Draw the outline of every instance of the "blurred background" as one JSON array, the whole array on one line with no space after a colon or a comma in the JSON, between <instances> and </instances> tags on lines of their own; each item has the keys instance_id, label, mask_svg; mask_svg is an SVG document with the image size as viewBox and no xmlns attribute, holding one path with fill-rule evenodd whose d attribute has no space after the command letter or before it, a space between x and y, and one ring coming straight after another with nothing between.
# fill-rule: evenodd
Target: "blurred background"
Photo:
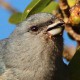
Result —
<instances>
[{"instance_id":1,"label":"blurred background","mask_svg":"<svg viewBox=\"0 0 80 80\"><path fill-rule=\"evenodd\" d=\"M9 37L11 33L15 30L16 27L16 25L11 24L8 22L8 20L12 13L8 11L7 9L6 9L4 7L0 5L0 40L4 39ZM23 12L29 3L31 2L31 0L2 0L3 1L11 5L12 8L16 9L17 11ZM69 38L67 35L66 31L64 31L64 35L63 36L64 37L64 45L65 45L72 48L72 49L76 47L77 43L74 41L70 39ZM70 51L70 48L69 48ZM0 0L1 1L1 0ZM73 51L73 50L72 51Z\"/></svg>"}]
</instances>

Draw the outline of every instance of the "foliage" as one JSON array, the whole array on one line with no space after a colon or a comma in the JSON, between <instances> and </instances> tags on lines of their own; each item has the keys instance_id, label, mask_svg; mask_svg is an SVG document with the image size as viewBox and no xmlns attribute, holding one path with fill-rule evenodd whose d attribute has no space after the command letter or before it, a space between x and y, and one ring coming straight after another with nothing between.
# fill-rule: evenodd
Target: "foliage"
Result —
<instances>
[{"instance_id":1,"label":"foliage","mask_svg":"<svg viewBox=\"0 0 80 80\"><path fill-rule=\"evenodd\" d=\"M53 10L56 10L58 8L58 3L54 1L51 1L51 0L45 0L44 2L43 0L32 0L32 2L27 6L27 8L24 10L24 12L22 13L22 16L20 12L16 13L11 16L9 20L10 23L17 24L19 23L28 17L27 17L31 15L39 12L48 12L48 13L52 13ZM18 20L17 18L19 18ZM19 16L16 16L19 15ZM21 15L21 16L20 15ZM21 18L20 17L21 17Z\"/></svg>"},{"instance_id":2,"label":"foliage","mask_svg":"<svg viewBox=\"0 0 80 80\"><path fill-rule=\"evenodd\" d=\"M9 18L9 22L13 24L16 24L21 22L22 13L19 12L14 14Z\"/></svg>"},{"instance_id":3,"label":"foliage","mask_svg":"<svg viewBox=\"0 0 80 80\"><path fill-rule=\"evenodd\" d=\"M69 74L70 80L80 80L80 47L76 52L74 56L70 62L70 64L68 66L69 70Z\"/></svg>"},{"instance_id":4,"label":"foliage","mask_svg":"<svg viewBox=\"0 0 80 80\"><path fill-rule=\"evenodd\" d=\"M77 0L67 0L69 6L71 7L75 5Z\"/></svg>"}]
</instances>

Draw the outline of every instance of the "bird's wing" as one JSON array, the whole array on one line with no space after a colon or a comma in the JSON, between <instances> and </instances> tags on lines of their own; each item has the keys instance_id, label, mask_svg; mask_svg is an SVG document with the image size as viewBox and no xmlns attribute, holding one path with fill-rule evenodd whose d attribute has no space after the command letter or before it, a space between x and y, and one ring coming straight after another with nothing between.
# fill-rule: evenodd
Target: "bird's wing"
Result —
<instances>
[{"instance_id":1,"label":"bird's wing","mask_svg":"<svg viewBox=\"0 0 80 80\"><path fill-rule=\"evenodd\" d=\"M5 45L8 40L8 38L1 40L0 41L0 51L4 45Z\"/></svg>"},{"instance_id":2,"label":"bird's wing","mask_svg":"<svg viewBox=\"0 0 80 80\"><path fill-rule=\"evenodd\" d=\"M3 39L5 40L1 40L0 43L0 74L4 73L5 69L5 66L3 58L3 48L5 45L8 39Z\"/></svg>"}]
</instances>

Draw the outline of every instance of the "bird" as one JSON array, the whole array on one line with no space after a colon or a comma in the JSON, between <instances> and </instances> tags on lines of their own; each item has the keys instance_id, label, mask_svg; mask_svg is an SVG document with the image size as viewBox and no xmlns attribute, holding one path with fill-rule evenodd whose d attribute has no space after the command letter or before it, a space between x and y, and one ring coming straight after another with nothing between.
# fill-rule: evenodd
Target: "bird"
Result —
<instances>
[{"instance_id":1,"label":"bird","mask_svg":"<svg viewBox=\"0 0 80 80\"><path fill-rule=\"evenodd\" d=\"M62 38L64 27L64 22L63 20L58 18L52 14L50 13L38 13L30 16L25 20L18 24L17 24L16 28L9 37L9 38L1 40L0 43L0 75L0 79L5 80L57 80L53 78L55 77L56 72L54 72L58 70L56 66L56 65L58 62L60 67L61 66L59 62L60 60L62 61L63 43L63 36Z\"/></svg>"}]
</instances>

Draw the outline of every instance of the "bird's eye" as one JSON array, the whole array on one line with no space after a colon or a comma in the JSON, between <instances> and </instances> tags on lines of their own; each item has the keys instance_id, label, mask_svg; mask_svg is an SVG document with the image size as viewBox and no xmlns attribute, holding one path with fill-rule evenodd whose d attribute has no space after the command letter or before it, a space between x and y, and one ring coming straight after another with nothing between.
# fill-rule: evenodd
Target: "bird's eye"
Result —
<instances>
[{"instance_id":1,"label":"bird's eye","mask_svg":"<svg viewBox=\"0 0 80 80\"><path fill-rule=\"evenodd\" d=\"M39 28L36 26L32 26L31 29L31 31L36 31L34 32L38 31Z\"/></svg>"}]
</instances>

